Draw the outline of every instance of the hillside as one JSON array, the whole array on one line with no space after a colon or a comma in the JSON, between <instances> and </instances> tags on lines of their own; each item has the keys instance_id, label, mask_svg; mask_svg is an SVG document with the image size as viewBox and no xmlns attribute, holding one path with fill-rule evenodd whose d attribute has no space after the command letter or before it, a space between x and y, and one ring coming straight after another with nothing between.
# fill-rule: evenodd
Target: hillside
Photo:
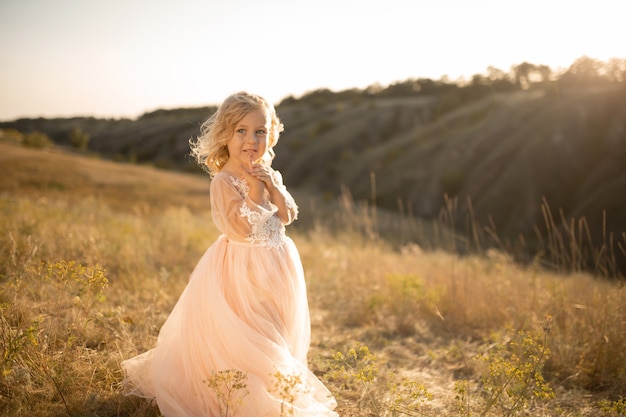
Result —
<instances>
[{"instance_id":1,"label":"hillside","mask_svg":"<svg viewBox=\"0 0 626 417\"><path fill-rule=\"evenodd\" d=\"M116 163L95 158L88 158L56 149L41 151L0 143L0 193L17 194L37 198L41 197L56 198L60 196L72 203L87 199L99 201L114 209L136 212L162 211L174 206L181 206L181 198L189 210L207 212L209 183L208 177L172 172L125 163Z\"/></svg>"},{"instance_id":2,"label":"hillside","mask_svg":"<svg viewBox=\"0 0 626 417\"><path fill-rule=\"evenodd\" d=\"M473 208L473 219L483 225L493 224L497 234L513 240L520 232L532 240L535 224L545 231L541 204L544 198L556 214L562 208L565 219L586 217L594 243L603 243L603 212L606 212L606 235L612 232L616 240L626 243L622 236L626 229L626 141L626 89L577 89L557 92L527 91L493 94L440 116L437 111L442 102L428 99L382 100L317 113L305 108L289 109L285 116L287 127L291 121L295 127L287 131L276 164L294 184L335 192L340 184L345 184L357 198L370 199L371 173L375 173L377 205L397 208L400 200L404 210L422 218L437 218L444 204L443 195L459 198L455 214L460 228L466 226L469 198Z\"/></svg>"},{"instance_id":3,"label":"hillside","mask_svg":"<svg viewBox=\"0 0 626 417\"><path fill-rule=\"evenodd\" d=\"M362 93L344 98L339 94L331 99L286 100L276 108L286 127L278 147L275 166L282 171L287 183L308 192L328 197L340 195L342 186L347 186L354 198L421 218L436 219L446 207L457 228L470 234L470 225L480 232L480 245L514 246L524 242L518 250L534 256L548 233L545 215L546 203L554 214L556 227L579 223L585 241L591 246L612 245L620 256L617 262L625 262L617 242L626 246L626 153L626 90L621 83L598 86L545 87L526 90L492 91L459 103L455 89L444 95L416 94L396 98ZM102 120L90 118L60 119L24 119L0 124L0 128L14 128L22 132L43 131L57 143L67 143L68 132L77 127L90 135L89 150L108 158L154 164L161 167L197 171L188 157L188 139L198 133L198 126L215 108L160 110L133 120ZM446 203L444 195L455 199Z\"/></svg>"}]
</instances>

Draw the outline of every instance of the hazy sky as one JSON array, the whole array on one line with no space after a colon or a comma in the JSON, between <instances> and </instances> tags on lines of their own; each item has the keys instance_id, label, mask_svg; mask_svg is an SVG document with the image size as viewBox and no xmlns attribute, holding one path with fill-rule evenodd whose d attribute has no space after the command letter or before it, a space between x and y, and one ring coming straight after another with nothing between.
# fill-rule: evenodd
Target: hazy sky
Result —
<instances>
[{"instance_id":1,"label":"hazy sky","mask_svg":"<svg viewBox=\"0 0 626 417\"><path fill-rule=\"evenodd\" d=\"M524 61L556 68L567 67L583 54L603 61L611 57L626 58L623 0L517 0L385 0L381 1L359 0L222 0L0 0L0 121L20 117L93 115L99 117L133 117L154 109L217 104L230 93L244 89L260 94L276 103L290 94L297 96L317 88L346 89L422 77L437 79L446 74L453 79L484 72L489 65L505 70Z\"/></svg>"}]
</instances>

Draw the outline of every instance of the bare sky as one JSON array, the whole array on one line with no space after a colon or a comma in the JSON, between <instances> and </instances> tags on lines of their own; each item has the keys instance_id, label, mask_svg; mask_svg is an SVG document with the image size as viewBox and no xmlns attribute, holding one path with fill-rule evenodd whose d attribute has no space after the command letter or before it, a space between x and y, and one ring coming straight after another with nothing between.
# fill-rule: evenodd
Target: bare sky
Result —
<instances>
[{"instance_id":1,"label":"bare sky","mask_svg":"<svg viewBox=\"0 0 626 417\"><path fill-rule=\"evenodd\" d=\"M230 93L244 89L260 94L276 103L288 95L299 95L318 88L340 90L422 77L437 79L446 74L452 79L484 72L489 65L505 70L524 61L558 68L567 67L583 55L598 59L626 58L623 20L626 4L621 0L532 0L522 1L496 0L383 0L304 0L203 0L0 0L0 121L20 117L92 115L98 117L133 117L154 109L217 104Z\"/></svg>"}]
</instances>

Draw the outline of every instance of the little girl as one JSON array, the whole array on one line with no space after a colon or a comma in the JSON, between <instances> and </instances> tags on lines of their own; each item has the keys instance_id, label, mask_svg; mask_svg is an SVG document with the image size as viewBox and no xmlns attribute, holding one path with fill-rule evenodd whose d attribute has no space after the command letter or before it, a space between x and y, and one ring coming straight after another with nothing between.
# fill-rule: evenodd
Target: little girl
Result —
<instances>
[{"instance_id":1,"label":"little girl","mask_svg":"<svg viewBox=\"0 0 626 417\"><path fill-rule=\"evenodd\" d=\"M310 338L310 322L305 282L299 254L292 240L285 235L285 227L297 218L298 207L282 182L281 174L271 168L275 147L283 127L272 105L257 95L241 92L229 96L213 115L201 126L201 135L190 142L192 154L211 176L210 194L212 218L222 234L198 262L183 293L161 329L155 348L121 363L126 376L124 383L128 393L155 400L164 417L220 417L227 414L240 417L319 416L336 416L334 397L307 367L307 360Z\"/></svg>"}]
</instances>

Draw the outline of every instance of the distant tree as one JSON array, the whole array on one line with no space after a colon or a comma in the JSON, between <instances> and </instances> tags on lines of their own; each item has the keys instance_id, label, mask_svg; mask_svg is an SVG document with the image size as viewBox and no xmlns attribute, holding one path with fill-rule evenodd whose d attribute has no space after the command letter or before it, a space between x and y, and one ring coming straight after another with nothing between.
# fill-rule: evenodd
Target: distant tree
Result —
<instances>
[{"instance_id":1,"label":"distant tree","mask_svg":"<svg viewBox=\"0 0 626 417\"><path fill-rule=\"evenodd\" d=\"M626 82L626 59L611 58L606 65L606 75L610 82Z\"/></svg>"},{"instance_id":2,"label":"distant tree","mask_svg":"<svg viewBox=\"0 0 626 417\"><path fill-rule=\"evenodd\" d=\"M593 83L602 81L601 73L603 72L603 65L601 61L585 56L583 56L575 61L561 78L562 80L570 82L581 83Z\"/></svg>"},{"instance_id":3,"label":"distant tree","mask_svg":"<svg viewBox=\"0 0 626 417\"><path fill-rule=\"evenodd\" d=\"M292 95L290 95L282 99L278 105L278 107L297 103L298 99L297 99Z\"/></svg>"},{"instance_id":4,"label":"distant tree","mask_svg":"<svg viewBox=\"0 0 626 417\"><path fill-rule=\"evenodd\" d=\"M385 88L378 82L375 83L370 85L366 88L366 93L369 95L377 95Z\"/></svg>"},{"instance_id":5,"label":"distant tree","mask_svg":"<svg viewBox=\"0 0 626 417\"><path fill-rule=\"evenodd\" d=\"M493 83L493 82L500 81L506 79L507 79L507 75L504 71L493 66L488 66L487 69L486 77Z\"/></svg>"},{"instance_id":6,"label":"distant tree","mask_svg":"<svg viewBox=\"0 0 626 417\"><path fill-rule=\"evenodd\" d=\"M532 87L537 84L543 84L551 80L552 74L552 69L546 65L538 65L526 62L511 67L510 75L514 83L524 90Z\"/></svg>"},{"instance_id":7,"label":"distant tree","mask_svg":"<svg viewBox=\"0 0 626 417\"><path fill-rule=\"evenodd\" d=\"M311 105L315 107L319 107L332 102L334 94L330 89L325 88L321 88L310 92L305 93L300 100Z\"/></svg>"},{"instance_id":8,"label":"distant tree","mask_svg":"<svg viewBox=\"0 0 626 417\"><path fill-rule=\"evenodd\" d=\"M79 128L75 127L70 131L69 136L69 141L73 147L79 150L83 151L87 150L88 144L90 139L90 135Z\"/></svg>"},{"instance_id":9,"label":"distant tree","mask_svg":"<svg viewBox=\"0 0 626 417\"><path fill-rule=\"evenodd\" d=\"M512 67L513 76L516 84L518 84L522 89L526 89L530 87L531 81L531 75L536 69L536 65L526 62L522 63Z\"/></svg>"},{"instance_id":10,"label":"distant tree","mask_svg":"<svg viewBox=\"0 0 626 417\"><path fill-rule=\"evenodd\" d=\"M444 76L441 80L437 81L433 81L432 79L426 78L418 78L417 83L419 86L419 92L422 94L428 95L437 93L441 92L443 87L449 85L448 79Z\"/></svg>"},{"instance_id":11,"label":"distant tree","mask_svg":"<svg viewBox=\"0 0 626 417\"><path fill-rule=\"evenodd\" d=\"M515 89L516 85L511 81L511 77L504 71L493 66L488 66L486 73L486 77L489 83L492 87L494 91L509 91Z\"/></svg>"},{"instance_id":12,"label":"distant tree","mask_svg":"<svg viewBox=\"0 0 626 417\"><path fill-rule=\"evenodd\" d=\"M539 80L537 81L544 83L550 80L552 75L552 70L549 66L545 65L538 65L537 67L536 65L535 73L539 76Z\"/></svg>"},{"instance_id":13,"label":"distant tree","mask_svg":"<svg viewBox=\"0 0 626 417\"><path fill-rule=\"evenodd\" d=\"M47 135L38 131L34 131L24 135L22 143L24 146L34 148L43 148L51 146L53 142Z\"/></svg>"},{"instance_id":14,"label":"distant tree","mask_svg":"<svg viewBox=\"0 0 626 417\"><path fill-rule=\"evenodd\" d=\"M489 84L489 80L484 76L480 74L474 74L472 77L470 84L473 85L482 85Z\"/></svg>"},{"instance_id":15,"label":"distant tree","mask_svg":"<svg viewBox=\"0 0 626 417\"><path fill-rule=\"evenodd\" d=\"M20 132L15 129L0 129L0 141L15 144L19 144L23 143L24 135Z\"/></svg>"},{"instance_id":16,"label":"distant tree","mask_svg":"<svg viewBox=\"0 0 626 417\"><path fill-rule=\"evenodd\" d=\"M396 82L391 84L386 88L380 92L380 95L391 97L405 97L409 96L414 95L419 92L421 88L419 83L414 80L409 79L402 82Z\"/></svg>"}]
</instances>

